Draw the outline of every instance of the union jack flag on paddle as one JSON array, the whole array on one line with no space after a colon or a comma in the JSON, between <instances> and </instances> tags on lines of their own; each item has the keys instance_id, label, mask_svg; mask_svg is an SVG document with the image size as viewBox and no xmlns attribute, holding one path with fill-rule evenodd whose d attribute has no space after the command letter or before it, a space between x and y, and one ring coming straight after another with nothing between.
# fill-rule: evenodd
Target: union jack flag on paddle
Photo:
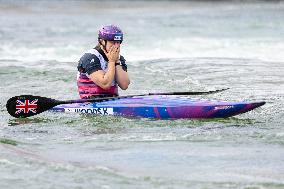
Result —
<instances>
[{"instance_id":1,"label":"union jack flag on paddle","mask_svg":"<svg viewBox=\"0 0 284 189\"><path fill-rule=\"evenodd\" d=\"M22 99L24 100L17 100L16 103L17 103L16 106L16 110L15 114L20 114L18 113L25 112L23 113L27 114L31 111L32 113L36 113L38 105L37 106L38 99L35 99L30 102L30 100L26 99Z\"/></svg>"},{"instance_id":2,"label":"union jack flag on paddle","mask_svg":"<svg viewBox=\"0 0 284 189\"><path fill-rule=\"evenodd\" d=\"M49 98L39 96L27 95L21 95L19 96L15 96L9 99L7 102L6 106L8 113L14 117L19 118L24 118L36 115L48 110L57 105L64 103L69 103L69 101L60 101Z\"/></svg>"}]
</instances>

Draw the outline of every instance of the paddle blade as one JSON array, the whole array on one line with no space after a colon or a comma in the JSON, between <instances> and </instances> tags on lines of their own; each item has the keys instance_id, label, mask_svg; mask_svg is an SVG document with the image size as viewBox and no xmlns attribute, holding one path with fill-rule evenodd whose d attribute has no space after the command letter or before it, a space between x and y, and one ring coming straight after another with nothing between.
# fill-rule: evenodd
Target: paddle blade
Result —
<instances>
[{"instance_id":1,"label":"paddle blade","mask_svg":"<svg viewBox=\"0 0 284 189\"><path fill-rule=\"evenodd\" d=\"M9 114L14 117L19 118L23 118L33 116L43 112L61 103L59 101L49 98L37 96L27 95L20 95L22 96L17 96L10 98L7 102L6 107Z\"/></svg>"}]
</instances>

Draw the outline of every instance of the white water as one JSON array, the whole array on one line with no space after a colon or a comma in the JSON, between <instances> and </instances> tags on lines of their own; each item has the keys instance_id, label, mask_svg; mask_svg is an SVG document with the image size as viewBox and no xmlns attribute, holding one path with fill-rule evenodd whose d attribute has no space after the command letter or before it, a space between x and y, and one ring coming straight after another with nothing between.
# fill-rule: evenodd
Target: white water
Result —
<instances>
[{"instance_id":1,"label":"white water","mask_svg":"<svg viewBox=\"0 0 284 189\"><path fill-rule=\"evenodd\" d=\"M130 61L144 60L164 58L207 57L250 58L270 61L284 61L284 39L284 3L280 1L271 3L263 2L257 2L245 3L236 1L230 2L194 2L182 1L177 3L164 1L144 2L135 2L121 1L117 4L113 1L101 3L97 2L90 2L42 1L33 3L22 1L4 2L0 4L1 38L1 49L0 53L1 59L12 59L29 61L50 60L77 62L83 51L94 46L97 39L97 31L100 26L107 23L119 24L125 33L125 40L122 51Z\"/></svg>"}]
</instances>

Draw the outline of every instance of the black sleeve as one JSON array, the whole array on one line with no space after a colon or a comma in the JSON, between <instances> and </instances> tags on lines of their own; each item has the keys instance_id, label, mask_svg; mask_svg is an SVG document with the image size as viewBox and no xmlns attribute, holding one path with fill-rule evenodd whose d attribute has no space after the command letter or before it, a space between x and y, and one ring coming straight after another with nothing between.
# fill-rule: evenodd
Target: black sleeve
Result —
<instances>
[{"instance_id":1,"label":"black sleeve","mask_svg":"<svg viewBox=\"0 0 284 189\"><path fill-rule=\"evenodd\" d=\"M123 56L120 56L120 59L119 59L123 70L127 72L127 68L126 61Z\"/></svg>"},{"instance_id":2,"label":"black sleeve","mask_svg":"<svg viewBox=\"0 0 284 189\"><path fill-rule=\"evenodd\" d=\"M80 72L88 73L89 75L96 71L101 70L102 70L99 58L95 55L90 53L85 53L80 59L77 67Z\"/></svg>"}]
</instances>

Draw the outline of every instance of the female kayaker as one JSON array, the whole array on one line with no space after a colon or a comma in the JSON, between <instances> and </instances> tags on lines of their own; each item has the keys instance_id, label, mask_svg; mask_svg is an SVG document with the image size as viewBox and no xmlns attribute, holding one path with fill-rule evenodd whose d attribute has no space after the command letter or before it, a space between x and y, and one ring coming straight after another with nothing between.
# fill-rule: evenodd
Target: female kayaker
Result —
<instances>
[{"instance_id":1,"label":"female kayaker","mask_svg":"<svg viewBox=\"0 0 284 189\"><path fill-rule=\"evenodd\" d=\"M127 66L124 57L120 55L120 47L123 40L123 34L122 30L118 27L113 25L108 25L101 28L98 33L98 43L96 47L87 51L80 59L78 65L78 70L77 81L78 91L81 98L89 98L101 96L118 96L118 86L123 90L127 90L130 80L127 71Z\"/></svg>"}]
</instances>

